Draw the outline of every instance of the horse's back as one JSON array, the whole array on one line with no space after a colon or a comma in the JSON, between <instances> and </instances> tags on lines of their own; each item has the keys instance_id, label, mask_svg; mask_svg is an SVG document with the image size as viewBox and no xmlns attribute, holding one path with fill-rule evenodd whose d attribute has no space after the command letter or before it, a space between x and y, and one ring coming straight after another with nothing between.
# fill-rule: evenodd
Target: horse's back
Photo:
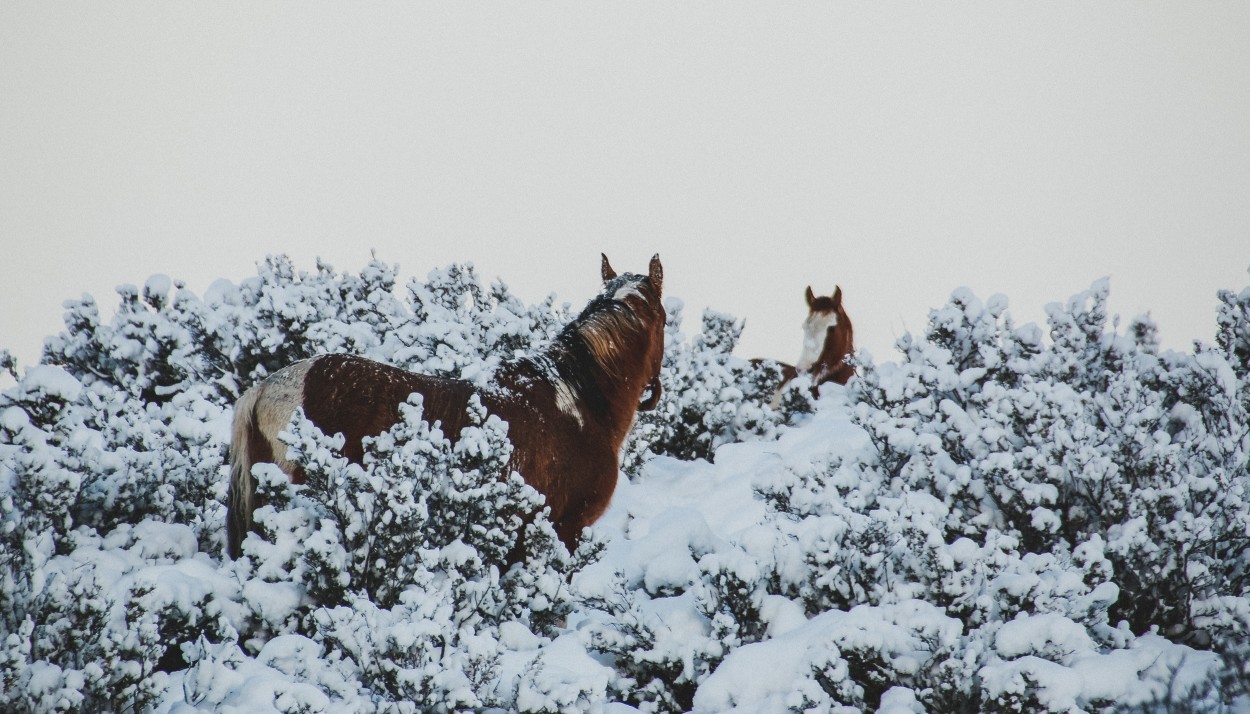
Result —
<instances>
[{"instance_id":1,"label":"horse's back","mask_svg":"<svg viewBox=\"0 0 1250 714\"><path fill-rule=\"evenodd\" d=\"M345 437L343 454L357 463L363 458L362 437L379 435L401 420L399 406L415 393L422 395L424 418L427 422L441 421L444 434L454 440L466 421L466 408L473 391L472 385L464 381L414 373L395 367L352 355L334 354L314 358L305 375L302 405L308 418L326 434L343 433Z\"/></svg>"},{"instance_id":2,"label":"horse's back","mask_svg":"<svg viewBox=\"0 0 1250 714\"><path fill-rule=\"evenodd\" d=\"M318 356L289 365L247 390L235 405L231 447L231 478L228 493L228 551L232 557L239 557L243 536L253 528L252 513L258 505L251 470L253 463L274 462L296 483L303 483L303 470L286 459L286 448L278 437L299 407L324 434L344 434L343 456L357 463L363 462L363 438L381 434L400 420L400 407L414 392L423 395L424 420L441 422L444 434L455 441L466 421L466 408L474 388L467 382L414 373L356 356L336 354Z\"/></svg>"},{"instance_id":3,"label":"horse's back","mask_svg":"<svg viewBox=\"0 0 1250 714\"><path fill-rule=\"evenodd\" d=\"M514 447L510 464L533 487L545 496L559 535L572 549L582 528L595 520L605 509L615 485L617 471L616 450L598 447L604 441L596 426L586 431L556 405L553 387L530 373L526 389L500 388L478 390L469 382L414 373L351 355L326 355L313 360L305 377L303 404L307 417L327 434L344 433L343 455L356 462L363 460L363 437L378 435L400 420L399 407L413 392L423 395L423 418L428 422L440 422L443 434L454 443L468 422L467 406L471 397L477 393L486 409L508 423L508 433Z\"/></svg>"}]
</instances>

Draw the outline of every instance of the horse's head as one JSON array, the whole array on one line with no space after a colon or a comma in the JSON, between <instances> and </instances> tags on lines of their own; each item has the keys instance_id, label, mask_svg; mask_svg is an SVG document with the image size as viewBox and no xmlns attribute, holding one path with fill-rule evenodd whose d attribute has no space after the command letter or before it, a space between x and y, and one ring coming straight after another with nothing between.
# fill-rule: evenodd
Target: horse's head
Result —
<instances>
[{"instance_id":1,"label":"horse's head","mask_svg":"<svg viewBox=\"0 0 1250 714\"><path fill-rule=\"evenodd\" d=\"M631 273L619 274L612 268L606 255L602 255L601 274L604 285L600 297L605 298L624 305L632 315L639 329L643 359L648 379L644 398L638 406L639 410L650 410L656 407L662 395L660 372L663 358L666 315L662 299L663 269L657 253L650 260L648 274L644 276Z\"/></svg>"},{"instance_id":2,"label":"horse's head","mask_svg":"<svg viewBox=\"0 0 1250 714\"><path fill-rule=\"evenodd\" d=\"M846 356L853 350L851 322L843 306L841 288L837 285L832 296L816 296L809 285L804 296L810 311L803 325L804 339L802 351L795 368L800 372L816 373L823 370L832 371L841 366Z\"/></svg>"}]
</instances>

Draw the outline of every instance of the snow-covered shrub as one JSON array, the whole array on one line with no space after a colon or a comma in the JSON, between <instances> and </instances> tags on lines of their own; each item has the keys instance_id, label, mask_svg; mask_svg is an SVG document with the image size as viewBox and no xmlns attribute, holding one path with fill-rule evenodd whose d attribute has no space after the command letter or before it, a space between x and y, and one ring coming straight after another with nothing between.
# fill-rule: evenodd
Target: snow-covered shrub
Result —
<instances>
[{"instance_id":1,"label":"snow-covered shrub","mask_svg":"<svg viewBox=\"0 0 1250 714\"><path fill-rule=\"evenodd\" d=\"M664 359L661 371L662 396L655 410L638 413L635 426L623 449L621 466L627 473L637 474L642 464L653 456L662 454L685 460L702 459L711 460L716 448L725 443L774 437L783 416L768 405L780 380L780 371L766 363L753 364L732 354L744 326L731 316L710 310L704 312L701 332L687 343L681 330L683 302L669 297L666 301L667 318Z\"/></svg>"},{"instance_id":2,"label":"snow-covered shrub","mask_svg":"<svg viewBox=\"0 0 1250 714\"><path fill-rule=\"evenodd\" d=\"M270 504L257 511L256 520L266 538L244 540L246 578L300 584L306 603L281 619L301 623L294 632L310 638L342 661L341 672L361 683L373 698L404 708L403 702L422 702L423 711L459 711L506 703L498 662L508 649L501 641L500 628L518 628L532 638L552 635L571 607L567 584L572 562L545 515L542 496L506 467L511 452L506 425L473 400L469 408L469 424L453 444L440 430L421 419L421 398L401 406L401 422L367 443L363 465L352 464L337 453L342 437L326 437L298 412L285 436L291 460L303 470L307 484L294 488L269 468L257 491ZM261 631L282 631L282 626L256 617Z\"/></svg>"},{"instance_id":3,"label":"snow-covered shrub","mask_svg":"<svg viewBox=\"0 0 1250 714\"><path fill-rule=\"evenodd\" d=\"M1051 310L1051 340L1034 327L1015 328L1000 297L985 304L964 290L934 314L929 333L900 341L905 357L899 365L861 365L861 383L818 402L818 409L847 408L864 431L867 447L793 459L757 461L753 494L768 507L760 523L726 542L676 522L623 527L626 540L608 549L611 562L635 563L606 578L600 565L574 580L591 615L579 628L591 648L613 665L615 695L647 711L936 711L965 712L1133 710L1224 711L1245 692L1246 592L1245 416L1236 399L1240 386L1219 354L1200 348L1191 355L1160 353L1154 327L1145 319L1132 320L1123 335L1108 327L1105 283ZM863 637L840 640L823 627L850 612L876 622ZM639 487L683 473L670 463L654 462ZM1148 633L1151 626L1176 639L1217 650L1203 653ZM1185 659L1183 687L1160 662ZM1186 697L1203 703L1196 709L1175 709ZM727 462L719 473L735 473L744 467Z\"/></svg>"},{"instance_id":4,"label":"snow-covered shrub","mask_svg":"<svg viewBox=\"0 0 1250 714\"><path fill-rule=\"evenodd\" d=\"M623 577L618 576L605 586L583 593L580 605L604 614L583 629L587 649L609 657L616 674L609 686L615 698L649 712L688 712L697 687L724 655L724 649L712 636L707 621L689 608L690 595L652 597L643 590L629 585Z\"/></svg>"},{"instance_id":5,"label":"snow-covered shrub","mask_svg":"<svg viewBox=\"0 0 1250 714\"><path fill-rule=\"evenodd\" d=\"M24 621L8 631L4 680L15 685L0 694L0 701L17 711L42 711L65 706L72 711L99 711L142 710L167 696L168 672L184 667L181 644L205 637L216 640L233 637L237 587L199 551L194 533L186 526L145 521L120 527L102 537L86 527L75 530L67 540L66 553L50 558L39 571L43 581L24 603Z\"/></svg>"},{"instance_id":6,"label":"snow-covered shrub","mask_svg":"<svg viewBox=\"0 0 1250 714\"><path fill-rule=\"evenodd\" d=\"M297 357L348 350L420 371L483 382L503 359L542 349L568 317L567 306L521 304L499 283L483 287L470 266L451 266L397 288L396 269L373 261L359 273L299 272L284 258L271 258L243 283L216 282L202 299L166 278L122 289L118 314L104 322L89 297L67 304L67 330L46 344L45 363L21 372L0 353L0 365L17 383L0 396L0 709L7 711L625 711L977 712L1220 712L1244 710L1250 694L1250 506L1247 502L1247 340L1250 291L1222 293L1216 346L1164 353L1149 319L1119 325L1108 318L1104 282L1049 311L1049 332L1011 324L1004 301L957 291L921 335L903 337L899 364L859 363L859 380L812 401L801 384L772 406L777 370L731 357L741 324L711 313L693 341L680 337L680 303L671 303L661 409L640 416L624 460L632 474L579 553L565 554L532 491L503 471L508 451L504 425L474 407L473 424L456 444L419 419L419 402L404 406L404 420L368 445L365 464L346 464L334 440L297 418L286 435L309 480L297 488L272 464L257 465L261 538L248 538L242 560L221 559L231 402L241 389Z\"/></svg>"},{"instance_id":7,"label":"snow-covered shrub","mask_svg":"<svg viewBox=\"0 0 1250 714\"><path fill-rule=\"evenodd\" d=\"M11 379L17 380L17 365L16 360L8 349L0 348L0 372L7 374Z\"/></svg>"},{"instance_id":8,"label":"snow-covered shrub","mask_svg":"<svg viewBox=\"0 0 1250 714\"><path fill-rule=\"evenodd\" d=\"M432 271L424 282L413 280L406 285L413 315L388 334L383 346L392 363L415 371L480 381L489 377L502 360L533 353L545 347L572 317L567 305L557 307L551 295L542 303L527 306L509 292L505 284L497 281L484 289L470 263Z\"/></svg>"},{"instance_id":9,"label":"snow-covered shrub","mask_svg":"<svg viewBox=\"0 0 1250 714\"><path fill-rule=\"evenodd\" d=\"M1101 647L1123 639L1110 625L1123 620L1137 634L1156 628L1172 637L1205 647L1247 643L1246 619L1227 607L1250 590L1247 416L1237 374L1226 358L1235 352L1233 299L1226 295L1222 353L1199 347L1194 354L1159 353L1154 327L1145 318L1133 321L1124 335L1107 329L1107 283L1103 281L1063 305L1050 306L1050 344L1030 329L1014 329L1001 298L983 304L967 291L956 292L949 305L932 313L926 336L899 340L904 359L899 365L866 365L851 389L856 418L875 445L876 461L854 472L882 485L875 498L891 516L907 512L885 504L886 498L922 491L940 500L920 540L899 532L883 541L917 554L925 541L937 548L997 548L1001 557L983 551L974 559L980 569L990 564L994 611L971 610L942 585L948 576L967 585L967 575L949 571L950 557L921 560L902 580L975 623L1052 613L1081 624ZM874 553L872 530L857 532L854 519L844 516L831 527L832 544L814 551L845 560L843 542ZM1048 603L1034 588L998 590L992 583L1025 575L1034 584L1067 570L1072 580ZM825 604L841 607L873 597L854 588L863 567L846 566L847 574L832 574L834 563L818 561L832 582L852 590ZM1039 672L1020 672L1024 699L1008 696L993 707L1009 710L1039 707ZM783 508L805 493L791 487L769 497ZM882 588L892 579L879 571L862 579ZM886 551L873 564L879 568L896 559ZM993 576L1005 557L1016 564Z\"/></svg>"},{"instance_id":10,"label":"snow-covered shrub","mask_svg":"<svg viewBox=\"0 0 1250 714\"><path fill-rule=\"evenodd\" d=\"M968 293L957 293L949 306L933 313L927 337L900 341L906 360L895 369L867 367L853 391L860 401L855 415L875 441L885 473L913 489L922 488L940 496L950 508L944 536L982 538L993 528L1017 537L1026 551L1040 553L1073 548L1096 536L1104 542L1121 593L1111 617L1127 619L1136 632L1153 624L1178 634L1206 638L1195 629L1191 604L1209 597L1244 591L1250 584L1244 555L1248 540L1246 489L1247 421L1234 373L1222 354L1201 348L1195 355L1157 354L1152 325L1137 320L1126 335L1106 331L1106 282L1050 311L1051 345L1043 348L1034 335L1014 330L1005 318L1005 301L983 305Z\"/></svg>"},{"instance_id":11,"label":"snow-covered shrub","mask_svg":"<svg viewBox=\"0 0 1250 714\"><path fill-rule=\"evenodd\" d=\"M695 691L729 649L716 635L716 612L733 606L718 599L712 577L705 574L733 570L732 545L716 537L699 514L683 510L651 524L644 536L614 543L615 549L598 543L594 554L601 558L580 568L572 582L583 619L577 630L586 648L611 666L614 674L608 686L615 699L649 712L688 712Z\"/></svg>"},{"instance_id":12,"label":"snow-covered shrub","mask_svg":"<svg viewBox=\"0 0 1250 714\"><path fill-rule=\"evenodd\" d=\"M469 263L431 271L424 283L414 279L407 284L408 304L395 295L397 268L372 259L359 274L340 273L320 261L314 274L296 270L287 256L271 256L258 266L258 275L236 284L217 280L201 300L178 282L157 274L141 289L131 285L118 286L120 301L111 323L102 323L97 304L89 295L66 303L66 332L46 340L43 361L63 366L86 384L100 379L145 402L160 401L193 386L212 386L223 405L233 400L249 385L292 362L321 353L351 352L427 373L473 379L486 379L499 361L545 345L568 319L567 308L554 306L553 298L528 307L499 282L484 288Z\"/></svg>"},{"instance_id":13,"label":"snow-covered shrub","mask_svg":"<svg viewBox=\"0 0 1250 714\"><path fill-rule=\"evenodd\" d=\"M1236 295L1230 290L1221 290L1218 294L1220 305L1217 315L1217 328L1216 342L1236 371L1239 378L1244 380L1247 373L1250 369L1250 288L1246 288Z\"/></svg>"},{"instance_id":14,"label":"snow-covered shrub","mask_svg":"<svg viewBox=\"0 0 1250 714\"><path fill-rule=\"evenodd\" d=\"M979 672L999 656L994 637L1003 622L1036 616L1056 618L1082 633L1087 651L1119 644L1125 638L1108 625L1107 610L1118 590L1106 580L1111 567L1094 542L1077 552L1021 553L1019 538L990 529L980 539L947 535L948 506L928 492L900 487L873 466L871 453L803 470L790 469L756 483L756 491L772 505L768 519L778 541L768 545L771 572L761 579L773 592L791 599L813 618L865 608L885 612L922 603L959 622L959 626L915 649L905 662L881 644L853 649L839 644L813 664L813 685L802 697L809 707L875 706L891 685L905 684L929 711L980 711L989 709L992 699L979 685ZM1063 651L1036 650L1030 656L1051 660L1063 656Z\"/></svg>"},{"instance_id":15,"label":"snow-covered shrub","mask_svg":"<svg viewBox=\"0 0 1250 714\"><path fill-rule=\"evenodd\" d=\"M243 387L294 360L322 352L352 351L433 373L485 381L500 360L543 348L568 317L552 300L528 307L499 283L484 289L470 266L451 266L409 283L407 302L395 296L395 268L374 261L358 274L338 274L322 263L313 274L297 271L284 256L260 264L257 277L235 285L218 280L203 300L161 275L142 287L122 286L116 315L106 323L90 296L67 303L66 332L47 340L43 363L18 378L10 358L3 363L18 383L0 398L0 640L3 644L0 702L6 710L145 709L170 695L170 686L209 702L216 696L166 672L204 674L276 651L267 643L303 638L272 663L273 674L289 681L272 701L332 702L352 708L360 690L400 699L417 691L415 658L423 650L435 662L464 660L475 686L491 683L499 627L520 628L541 643L567 617L569 558L542 513L540 495L502 469L510 452L505 425L476 407L474 423L454 446L419 419L419 408L372 444L364 468L335 458L325 438L305 423L291 432L311 477L308 487L294 490L272 466L258 467L262 493L270 503L260 518L275 542L251 542L256 559L219 570L206 563L222 547L225 448L232 402ZM433 638L413 650L409 620L433 606L439 614ZM349 626L363 618L394 624L363 639ZM336 658L330 668L290 663L290 656ZM484 701L502 696L487 687L473 695ZM336 682L333 696L304 696ZM176 553L159 545L176 533ZM399 675L387 661L411 664Z\"/></svg>"},{"instance_id":16,"label":"snow-covered shrub","mask_svg":"<svg viewBox=\"0 0 1250 714\"><path fill-rule=\"evenodd\" d=\"M349 463L337 452L342 437L326 437L298 411L284 437L290 448L289 456L305 473L305 486L295 488L281 479L267 479L258 491L271 502L257 511L257 520L268 541L245 540L244 553L256 552L256 563L290 562L293 576L314 602L328 607L345 602L349 593L359 593L383 607L395 606L403 592L439 570L457 587L474 590L456 595L478 609L474 616L496 621L506 613L522 613L546 624L565 616L561 583L570 558L562 546L554 547L541 495L506 467L512 448L506 437L507 426L473 399L469 408L469 423L454 445L439 429L422 420L421 397L416 395L400 407L401 422L367 443L363 465ZM525 588L511 575L532 569ZM508 602L509 597L522 595L524 601ZM523 567L508 570L515 560Z\"/></svg>"}]
</instances>

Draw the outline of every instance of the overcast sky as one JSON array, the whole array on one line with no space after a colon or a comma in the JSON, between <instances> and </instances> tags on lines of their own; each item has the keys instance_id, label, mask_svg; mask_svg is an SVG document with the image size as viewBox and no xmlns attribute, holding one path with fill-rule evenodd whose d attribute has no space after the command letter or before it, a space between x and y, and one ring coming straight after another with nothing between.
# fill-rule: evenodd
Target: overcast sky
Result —
<instances>
[{"instance_id":1,"label":"overcast sky","mask_svg":"<svg viewBox=\"0 0 1250 714\"><path fill-rule=\"evenodd\" d=\"M1250 285L1250 2L853 3L626 2L604 3L57 3L4 1L0 8L0 345L33 365L44 337L61 329L62 300L89 292L111 313L115 286L164 272L200 293L216 278L244 279L267 254L286 253L310 271L317 255L340 270L358 270L374 251L408 278L453 261L469 261L531 302L553 292L579 309L597 288L600 251L621 271L642 272L652 252L664 260L666 292L686 300L688 329L706 305L747 319L739 354L794 360L800 349L804 286L829 294L840 283L862 347L887 360L899 334L924 330L927 313L958 287L1008 295L1017 322L1041 321L1044 307L1111 276L1113 310L1126 318L1150 310L1167 347L1187 349L1193 339L1213 340L1216 289Z\"/></svg>"}]
</instances>

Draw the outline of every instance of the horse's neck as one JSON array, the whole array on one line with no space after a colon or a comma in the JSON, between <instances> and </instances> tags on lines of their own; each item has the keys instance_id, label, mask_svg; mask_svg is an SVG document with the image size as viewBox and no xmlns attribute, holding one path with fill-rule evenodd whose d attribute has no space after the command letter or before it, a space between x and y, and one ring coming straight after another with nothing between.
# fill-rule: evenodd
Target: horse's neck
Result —
<instances>
[{"instance_id":1,"label":"horse's neck","mask_svg":"<svg viewBox=\"0 0 1250 714\"><path fill-rule=\"evenodd\" d=\"M534 377L546 382L554 390L558 406L567 411L575 407L583 422L604 430L616 441L623 441L632 425L634 410L645 388L646 378L629 375L622 377L607 374L585 347L577 343L575 338L558 340L541 355L523 361L534 373ZM559 404L562 399L571 400L572 404Z\"/></svg>"},{"instance_id":2,"label":"horse's neck","mask_svg":"<svg viewBox=\"0 0 1250 714\"><path fill-rule=\"evenodd\" d=\"M839 328L827 339L818 364L817 382L831 380L844 384L854 372L853 368L846 362L847 357L851 356L854 350L853 337L853 327L846 315L839 315Z\"/></svg>"}]
</instances>

